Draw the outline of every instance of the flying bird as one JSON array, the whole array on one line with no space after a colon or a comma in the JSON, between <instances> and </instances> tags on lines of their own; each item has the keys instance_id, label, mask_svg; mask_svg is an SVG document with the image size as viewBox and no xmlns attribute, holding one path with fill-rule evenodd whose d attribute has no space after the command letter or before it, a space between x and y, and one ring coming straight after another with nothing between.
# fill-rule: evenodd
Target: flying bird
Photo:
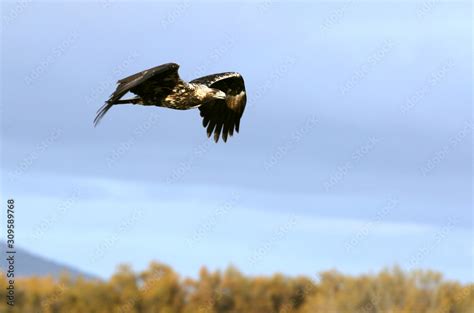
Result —
<instances>
[{"instance_id":1,"label":"flying bird","mask_svg":"<svg viewBox=\"0 0 474 313\"><path fill-rule=\"evenodd\" d=\"M240 121L246 105L246 93L243 77L237 72L228 72L210 75L198 78L188 82L181 79L178 74L179 65L175 63L168 63L145 70L122 79L117 82L118 86L105 103L97 112L94 122L95 127L112 106L122 104L128 104L163 107L180 110L199 108L203 124L207 131L208 138L213 134L215 142L218 142L220 135L226 143L228 137L233 135L234 131L239 132ZM128 92L135 94L134 98L126 99L121 99Z\"/></svg>"}]
</instances>

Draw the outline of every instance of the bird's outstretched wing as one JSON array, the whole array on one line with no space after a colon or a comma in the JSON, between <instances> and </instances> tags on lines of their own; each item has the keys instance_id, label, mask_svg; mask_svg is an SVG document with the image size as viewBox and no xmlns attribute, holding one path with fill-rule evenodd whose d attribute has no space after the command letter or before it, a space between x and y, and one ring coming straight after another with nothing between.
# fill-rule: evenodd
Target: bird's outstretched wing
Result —
<instances>
[{"instance_id":1,"label":"bird's outstretched wing","mask_svg":"<svg viewBox=\"0 0 474 313\"><path fill-rule=\"evenodd\" d=\"M168 63L145 70L122 79L117 82L118 85L116 89L102 107L97 111L97 115L94 121L94 125L97 125L102 118L113 105L123 96L130 91L140 96L142 94L146 93L148 88L153 87L160 84L164 87L176 85L180 80L178 73L179 65L175 63Z\"/></svg>"},{"instance_id":2,"label":"bird's outstretched wing","mask_svg":"<svg viewBox=\"0 0 474 313\"><path fill-rule=\"evenodd\" d=\"M214 140L217 142L222 131L222 137L225 143L229 135L233 135L234 129L239 133L240 120L244 111L246 103L246 92L243 77L238 73L232 72L228 72L201 77L190 82L207 85L208 87L218 89L226 93L226 99L216 99L199 106L200 114L203 119L203 126L207 128L207 134L209 138L214 131Z\"/></svg>"}]
</instances>

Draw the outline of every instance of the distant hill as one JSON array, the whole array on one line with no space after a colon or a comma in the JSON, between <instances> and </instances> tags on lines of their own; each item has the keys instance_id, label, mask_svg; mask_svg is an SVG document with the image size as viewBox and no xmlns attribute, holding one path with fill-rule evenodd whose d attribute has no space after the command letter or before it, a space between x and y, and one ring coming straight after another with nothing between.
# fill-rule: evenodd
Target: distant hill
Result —
<instances>
[{"instance_id":1,"label":"distant hill","mask_svg":"<svg viewBox=\"0 0 474 313\"><path fill-rule=\"evenodd\" d=\"M96 276L85 273L71 267L31 253L21 248L15 247L16 252L15 257L15 273L16 277L23 276L44 276L51 275L57 278L63 272L68 272L73 277L82 276L89 279L97 278ZM1 249L0 266L0 271L5 271L7 264L5 250L6 252L6 244L3 240L0 244Z\"/></svg>"}]
</instances>

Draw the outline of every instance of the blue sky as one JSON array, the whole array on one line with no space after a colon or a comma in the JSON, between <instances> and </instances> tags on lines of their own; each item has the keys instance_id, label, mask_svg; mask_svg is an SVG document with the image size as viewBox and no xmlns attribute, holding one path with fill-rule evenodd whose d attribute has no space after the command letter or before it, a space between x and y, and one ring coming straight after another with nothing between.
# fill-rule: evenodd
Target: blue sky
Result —
<instances>
[{"instance_id":1,"label":"blue sky","mask_svg":"<svg viewBox=\"0 0 474 313\"><path fill-rule=\"evenodd\" d=\"M472 201L472 8L470 2L322 2L306 3L128 2L112 1L67 3L62 2L2 2L2 194L17 200L17 244L33 252L107 278L120 262L129 262L139 271L153 259L168 263L183 275L195 275L202 265L221 269L232 263L248 274L286 273L311 275L332 268L351 274L375 271L397 263L405 269L420 268L439 270L449 278L473 282ZM114 107L95 130L91 124L97 109L114 89L117 79L165 62L179 62L181 78L188 80L216 72L239 71L245 79L249 99L239 134L217 145L207 139L198 112L133 106Z\"/></svg>"}]
</instances>

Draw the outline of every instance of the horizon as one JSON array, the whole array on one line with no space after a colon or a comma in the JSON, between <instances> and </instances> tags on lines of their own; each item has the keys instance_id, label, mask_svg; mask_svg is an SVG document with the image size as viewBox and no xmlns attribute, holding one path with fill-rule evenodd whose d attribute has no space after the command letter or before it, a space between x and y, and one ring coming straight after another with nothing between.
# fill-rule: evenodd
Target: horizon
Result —
<instances>
[{"instance_id":1,"label":"horizon","mask_svg":"<svg viewBox=\"0 0 474 313\"><path fill-rule=\"evenodd\" d=\"M360 278L364 276L369 276L374 277L381 274L381 273L399 271L406 275L411 275L420 272L427 274L432 273L439 275L440 279L445 282L456 282L460 284L464 284L468 286L473 284L473 282L465 282L445 277L442 272L434 271L428 268L422 268L402 269L398 264L388 265L375 271L370 271L353 274L343 272L335 268L324 269L318 272L307 274L301 274L289 275L283 272L277 272L262 274L257 274L253 275L245 273L233 264L229 264L221 268L210 268L203 264L196 273L188 276L175 271L172 265L164 263L159 260L155 259L150 260L144 268L138 269L134 268L132 263L120 263L116 264L112 273L108 276L97 276L56 260L51 259L46 256L36 254L17 246L15 249L17 253L20 252L36 259L39 259L55 267L55 271L47 274L15 274L20 279L26 279L32 277L44 278L51 277L58 280L63 274L70 275L70 277L77 278L81 277L87 280L94 280L98 279L102 281L106 281L111 279L120 272L125 267L137 274L141 272L145 272L151 267L157 265L170 267L179 277L183 282L187 279L198 279L202 270L224 274L229 270L235 270L249 278L253 278L264 277L268 278L277 275L282 275L291 279L302 277L308 278L315 283L319 283L321 276L326 273L337 273L347 277L355 277ZM3 264L0 265L0 273L3 268Z\"/></svg>"}]
</instances>

